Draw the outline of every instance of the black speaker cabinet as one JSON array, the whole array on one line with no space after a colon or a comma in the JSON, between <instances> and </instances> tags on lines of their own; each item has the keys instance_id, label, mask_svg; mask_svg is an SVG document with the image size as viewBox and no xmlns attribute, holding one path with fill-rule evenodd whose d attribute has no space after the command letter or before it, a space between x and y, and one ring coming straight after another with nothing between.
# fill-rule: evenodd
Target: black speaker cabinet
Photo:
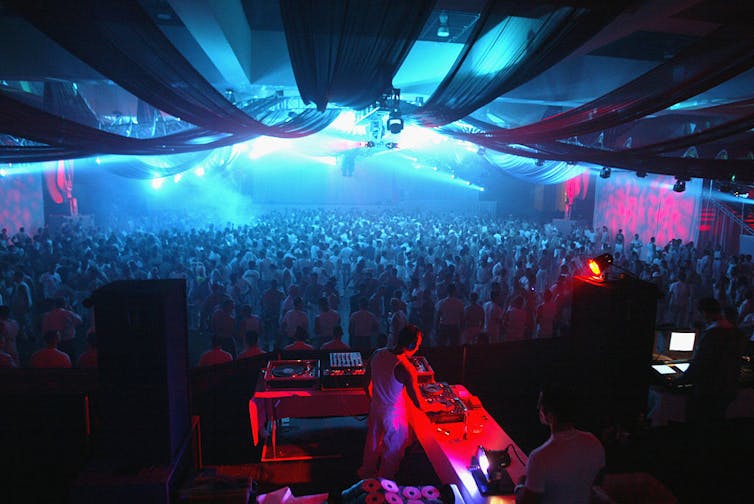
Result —
<instances>
[{"instance_id":1,"label":"black speaker cabinet","mask_svg":"<svg viewBox=\"0 0 754 504\"><path fill-rule=\"evenodd\" d=\"M585 393L583 411L590 416L592 422L599 421L600 425L616 423L629 424L645 411L649 384L657 300L657 287L653 284L635 279L598 281L585 277L574 277L573 289L572 320L571 328L573 373Z\"/></svg>"},{"instance_id":2,"label":"black speaker cabinet","mask_svg":"<svg viewBox=\"0 0 754 504\"><path fill-rule=\"evenodd\" d=\"M109 284L96 291L92 296L97 334L100 393L96 403L98 413L95 419L96 454L114 463L138 466L148 466L172 463L190 429L190 419L188 403L188 352L186 286L184 280L145 280L141 281L120 281Z\"/></svg>"}]
</instances>

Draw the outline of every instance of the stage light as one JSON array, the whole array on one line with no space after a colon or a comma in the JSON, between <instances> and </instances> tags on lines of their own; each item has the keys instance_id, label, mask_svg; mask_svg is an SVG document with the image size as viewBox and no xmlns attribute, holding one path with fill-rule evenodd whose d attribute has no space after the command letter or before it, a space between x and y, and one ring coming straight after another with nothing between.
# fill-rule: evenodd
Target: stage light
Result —
<instances>
[{"instance_id":1,"label":"stage light","mask_svg":"<svg viewBox=\"0 0 754 504\"><path fill-rule=\"evenodd\" d=\"M644 178L647 176L647 172L642 170L638 170L640 171L636 171L636 176L639 178Z\"/></svg>"},{"instance_id":2,"label":"stage light","mask_svg":"<svg viewBox=\"0 0 754 504\"><path fill-rule=\"evenodd\" d=\"M450 32L448 24L448 16L446 12L442 11L439 16L439 26L436 33L438 37L445 38L450 37Z\"/></svg>"},{"instance_id":3,"label":"stage light","mask_svg":"<svg viewBox=\"0 0 754 504\"><path fill-rule=\"evenodd\" d=\"M676 178L676 182L673 186L673 190L674 192L681 193L685 191L686 187L686 180L678 178Z\"/></svg>"},{"instance_id":4,"label":"stage light","mask_svg":"<svg viewBox=\"0 0 754 504\"><path fill-rule=\"evenodd\" d=\"M603 166L600 172L600 174L599 176L604 179L606 179L610 177L611 175L611 168Z\"/></svg>"},{"instance_id":5,"label":"stage light","mask_svg":"<svg viewBox=\"0 0 754 504\"><path fill-rule=\"evenodd\" d=\"M202 167L198 167L194 172L196 176L201 177L205 175L205 169Z\"/></svg>"},{"instance_id":6,"label":"stage light","mask_svg":"<svg viewBox=\"0 0 754 504\"><path fill-rule=\"evenodd\" d=\"M398 144L394 142L388 142L384 144L387 149L391 149L398 148Z\"/></svg>"},{"instance_id":7,"label":"stage light","mask_svg":"<svg viewBox=\"0 0 754 504\"><path fill-rule=\"evenodd\" d=\"M177 173L179 174L174 175L173 179L174 183L178 183L182 179L183 175L182 173Z\"/></svg>"},{"instance_id":8,"label":"stage light","mask_svg":"<svg viewBox=\"0 0 754 504\"><path fill-rule=\"evenodd\" d=\"M151 184L153 189L157 190L161 188L166 180L163 178L154 178L156 179L152 179Z\"/></svg>"},{"instance_id":9,"label":"stage light","mask_svg":"<svg viewBox=\"0 0 754 504\"><path fill-rule=\"evenodd\" d=\"M535 161L535 165L539 167L545 166L544 165L544 160L542 159L538 159Z\"/></svg>"},{"instance_id":10,"label":"stage light","mask_svg":"<svg viewBox=\"0 0 754 504\"><path fill-rule=\"evenodd\" d=\"M375 146L375 142L370 140L371 141L366 142L365 147L370 148L376 147Z\"/></svg>"},{"instance_id":11,"label":"stage light","mask_svg":"<svg viewBox=\"0 0 754 504\"><path fill-rule=\"evenodd\" d=\"M471 459L471 464L469 468L479 488L480 492L484 495L493 495L512 494L515 485L505 469L511 464L511 459L507 448L503 450L489 450L479 445L475 454Z\"/></svg>"},{"instance_id":12,"label":"stage light","mask_svg":"<svg viewBox=\"0 0 754 504\"><path fill-rule=\"evenodd\" d=\"M399 111L398 110L394 110L390 112L389 117L387 123L387 129L393 134L398 134L403 130L404 124L403 120Z\"/></svg>"},{"instance_id":13,"label":"stage light","mask_svg":"<svg viewBox=\"0 0 754 504\"><path fill-rule=\"evenodd\" d=\"M594 277L600 277L604 274L608 267L613 264L613 257L610 253L605 253L593 258L588 260L588 266Z\"/></svg>"}]
</instances>

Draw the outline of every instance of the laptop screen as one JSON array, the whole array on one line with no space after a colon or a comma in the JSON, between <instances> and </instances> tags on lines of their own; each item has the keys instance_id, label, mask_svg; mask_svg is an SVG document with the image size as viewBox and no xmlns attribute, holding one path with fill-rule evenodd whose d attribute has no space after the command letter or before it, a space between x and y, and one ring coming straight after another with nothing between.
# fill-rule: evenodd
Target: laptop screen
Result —
<instances>
[{"instance_id":1,"label":"laptop screen","mask_svg":"<svg viewBox=\"0 0 754 504\"><path fill-rule=\"evenodd\" d=\"M676 363L672 365L678 369L682 372L684 372L688 369L689 365L689 363Z\"/></svg>"},{"instance_id":2,"label":"laptop screen","mask_svg":"<svg viewBox=\"0 0 754 504\"><path fill-rule=\"evenodd\" d=\"M655 364L657 365L652 365L652 368L659 373L663 375L671 374L675 374L676 372L674 369L667 365L661 364Z\"/></svg>"},{"instance_id":3,"label":"laptop screen","mask_svg":"<svg viewBox=\"0 0 754 504\"><path fill-rule=\"evenodd\" d=\"M671 332L668 349L669 351L688 352L693 352L696 333L692 332L677 332Z\"/></svg>"}]
</instances>

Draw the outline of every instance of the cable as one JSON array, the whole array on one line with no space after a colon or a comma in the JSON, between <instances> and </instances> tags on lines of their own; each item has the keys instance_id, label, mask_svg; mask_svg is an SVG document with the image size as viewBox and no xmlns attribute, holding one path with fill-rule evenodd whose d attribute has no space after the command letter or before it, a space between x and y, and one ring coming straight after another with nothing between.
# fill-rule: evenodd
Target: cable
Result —
<instances>
[{"instance_id":1,"label":"cable","mask_svg":"<svg viewBox=\"0 0 754 504\"><path fill-rule=\"evenodd\" d=\"M504 449L507 450L512 447L515 455L516 455L516 457L523 466L526 466L526 464L522 459L520 455L516 446L512 443L511 443Z\"/></svg>"}]
</instances>

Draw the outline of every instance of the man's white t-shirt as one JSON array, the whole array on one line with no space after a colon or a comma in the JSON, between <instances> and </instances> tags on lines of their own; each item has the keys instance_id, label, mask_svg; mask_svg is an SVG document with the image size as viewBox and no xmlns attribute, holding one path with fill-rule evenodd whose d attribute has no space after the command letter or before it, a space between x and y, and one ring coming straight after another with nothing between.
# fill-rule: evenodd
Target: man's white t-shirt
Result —
<instances>
[{"instance_id":1,"label":"man's white t-shirt","mask_svg":"<svg viewBox=\"0 0 754 504\"><path fill-rule=\"evenodd\" d=\"M543 495L542 504L553 503L590 503L591 489L599 472L605 465L605 452L599 440L593 434L573 429L565 431L554 433L544 444L532 451L528 459L526 485L529 490Z\"/></svg>"}]
</instances>

